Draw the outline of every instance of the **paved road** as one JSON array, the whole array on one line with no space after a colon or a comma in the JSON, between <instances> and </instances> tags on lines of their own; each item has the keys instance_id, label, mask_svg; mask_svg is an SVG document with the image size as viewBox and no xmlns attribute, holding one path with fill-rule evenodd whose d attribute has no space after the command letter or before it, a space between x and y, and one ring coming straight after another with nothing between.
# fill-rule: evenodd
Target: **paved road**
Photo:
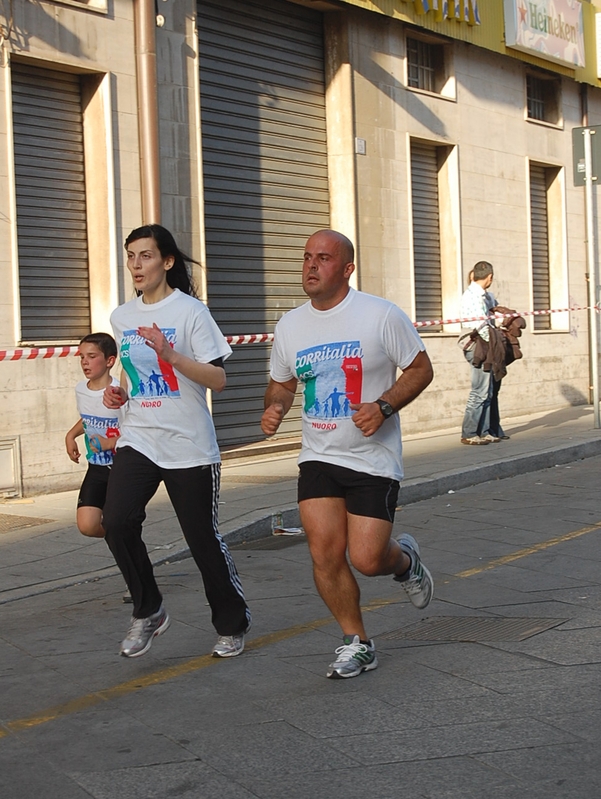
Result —
<instances>
[{"instance_id":1,"label":"paved road","mask_svg":"<svg viewBox=\"0 0 601 799\"><path fill-rule=\"evenodd\" d=\"M122 579L116 575L10 601L0 608L0 796L4 799L166 799L173 796L188 799L339 799L421 797L432 799L577 799L601 796L601 571L600 457L462 489L404 507L397 516L396 530L415 533L437 582L436 598L426 611L417 612L390 578L361 579L370 635L377 640L380 668L345 682L324 679L340 634L315 593L305 540L274 538L241 544L234 553L255 619L245 655L229 662L208 658L214 637L198 576L190 559L156 566L173 624L144 657L134 661L117 657L119 641L127 627L128 609L121 603Z\"/></svg>"}]
</instances>

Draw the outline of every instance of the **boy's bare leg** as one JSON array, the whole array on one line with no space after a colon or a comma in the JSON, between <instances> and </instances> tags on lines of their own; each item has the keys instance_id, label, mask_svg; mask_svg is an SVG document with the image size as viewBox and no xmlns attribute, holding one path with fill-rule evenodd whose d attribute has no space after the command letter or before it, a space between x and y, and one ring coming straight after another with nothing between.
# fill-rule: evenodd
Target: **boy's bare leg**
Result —
<instances>
[{"instance_id":1,"label":"boy's bare leg","mask_svg":"<svg viewBox=\"0 0 601 799\"><path fill-rule=\"evenodd\" d=\"M102 526L102 509L92 506L82 506L77 509L76 519L78 528L81 533L88 537L101 538L105 538L105 532Z\"/></svg>"}]
</instances>

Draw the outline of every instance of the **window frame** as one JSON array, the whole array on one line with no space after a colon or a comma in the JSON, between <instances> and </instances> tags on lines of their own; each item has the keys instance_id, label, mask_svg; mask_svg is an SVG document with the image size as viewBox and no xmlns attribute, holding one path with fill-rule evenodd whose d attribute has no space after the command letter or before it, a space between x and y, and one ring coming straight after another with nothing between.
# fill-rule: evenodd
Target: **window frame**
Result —
<instances>
[{"instance_id":1,"label":"window frame","mask_svg":"<svg viewBox=\"0 0 601 799\"><path fill-rule=\"evenodd\" d=\"M525 98L524 112L526 121L535 124L550 126L556 128L563 128L562 99L562 81L560 76L539 71L528 70L525 74L524 86ZM544 117L530 116L531 100L531 87L534 81L540 90L540 98L533 98L533 102L542 103Z\"/></svg>"},{"instance_id":2,"label":"window frame","mask_svg":"<svg viewBox=\"0 0 601 799\"><path fill-rule=\"evenodd\" d=\"M456 85L454 72L453 51L453 42L437 37L425 35L412 30L408 30L405 37L405 86L409 91L449 100L456 101ZM415 42L418 48L431 48L434 63L432 67L433 81L433 88L421 86L414 86L410 84L410 72L411 66L409 57L410 51L410 42ZM418 70L421 65L417 65Z\"/></svg>"}]
</instances>

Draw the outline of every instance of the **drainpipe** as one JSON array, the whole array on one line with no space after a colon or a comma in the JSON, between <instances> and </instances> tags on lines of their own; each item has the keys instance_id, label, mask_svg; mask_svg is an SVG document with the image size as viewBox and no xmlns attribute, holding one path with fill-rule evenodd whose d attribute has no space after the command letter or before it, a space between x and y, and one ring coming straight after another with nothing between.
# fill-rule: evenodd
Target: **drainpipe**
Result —
<instances>
[{"instance_id":1,"label":"drainpipe","mask_svg":"<svg viewBox=\"0 0 601 799\"><path fill-rule=\"evenodd\" d=\"M589 405L594 403L593 391L594 379L594 372L593 353L595 348L593 339L595 327L591 320L595 318L595 312L589 312L589 349L588 353L589 369ZM586 83L580 83L580 97L581 127L588 127L588 87ZM585 278L587 285L587 296L589 300L589 305L595 303L589 298L594 297L595 289L590 284L591 277L590 272L590 266L587 259L587 271L585 274ZM585 219L587 211L587 203L585 198Z\"/></svg>"},{"instance_id":2,"label":"drainpipe","mask_svg":"<svg viewBox=\"0 0 601 799\"><path fill-rule=\"evenodd\" d=\"M155 0L133 0L135 39L139 137L142 205L142 224L161 223L161 211L158 110L155 31L156 27L156 15Z\"/></svg>"}]
</instances>

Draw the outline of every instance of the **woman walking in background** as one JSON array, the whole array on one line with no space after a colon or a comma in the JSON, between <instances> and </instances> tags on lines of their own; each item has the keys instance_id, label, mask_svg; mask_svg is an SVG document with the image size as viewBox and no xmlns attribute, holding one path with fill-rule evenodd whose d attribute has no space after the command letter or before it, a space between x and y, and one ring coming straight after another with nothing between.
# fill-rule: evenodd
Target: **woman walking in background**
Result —
<instances>
[{"instance_id":1,"label":"woman walking in background","mask_svg":"<svg viewBox=\"0 0 601 799\"><path fill-rule=\"evenodd\" d=\"M170 624L141 533L147 504L163 481L193 557L201 573L218 638L212 655L225 658L241 654L251 618L233 559L216 526L220 477L220 456L211 415L206 400L206 389L222 392L226 381L223 362L232 352L205 305L195 298L187 263L169 231L156 224L136 228L126 239L127 263L138 296L114 310L111 320L123 370L121 386L108 386L103 401L108 408L123 407L121 435L117 445L103 516L106 540L127 583L134 603L130 628L120 647L122 656L139 657L149 650L154 637L164 632Z\"/></svg>"}]
</instances>

